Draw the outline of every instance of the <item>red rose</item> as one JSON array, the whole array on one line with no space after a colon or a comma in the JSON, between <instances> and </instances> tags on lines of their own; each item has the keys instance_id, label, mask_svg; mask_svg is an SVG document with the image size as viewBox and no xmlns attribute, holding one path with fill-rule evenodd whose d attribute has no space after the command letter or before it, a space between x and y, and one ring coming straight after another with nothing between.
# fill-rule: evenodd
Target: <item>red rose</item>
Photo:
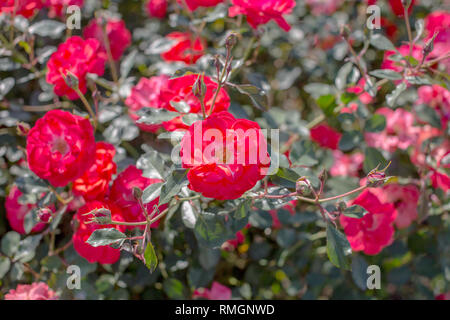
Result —
<instances>
[{"instance_id":1,"label":"red rose","mask_svg":"<svg viewBox=\"0 0 450 320\"><path fill-rule=\"evenodd\" d=\"M184 5L185 2L191 12L192 11L196 10L199 7L211 7L215 6L220 3L224 1L225 0L177 0L180 5Z\"/></svg>"},{"instance_id":2,"label":"red rose","mask_svg":"<svg viewBox=\"0 0 450 320\"><path fill-rule=\"evenodd\" d=\"M42 0L45 2L45 6L50 9L49 10L49 17L59 17L63 18L66 14L66 12L67 8L73 5L77 6L81 8L84 4L84 0Z\"/></svg>"},{"instance_id":3,"label":"red rose","mask_svg":"<svg viewBox=\"0 0 450 320\"><path fill-rule=\"evenodd\" d=\"M131 92L125 102L125 103L129 108L129 116L136 122L139 118L137 111L145 107L159 108L164 103L161 99L161 92L166 91L168 85L169 77L165 75L157 76L149 78L141 78L136 86L132 88ZM140 123L136 123L141 130L155 133L161 126L160 124L151 125Z\"/></svg>"},{"instance_id":4,"label":"red rose","mask_svg":"<svg viewBox=\"0 0 450 320\"><path fill-rule=\"evenodd\" d=\"M6 216L12 229L17 232L21 234L26 234L24 227L25 216L31 214L32 209L37 207L33 204L23 204L19 202L19 199L22 195L22 193L17 186L14 185L11 189L5 201ZM39 232L45 227L45 223L37 223L30 232Z\"/></svg>"},{"instance_id":5,"label":"red rose","mask_svg":"<svg viewBox=\"0 0 450 320\"><path fill-rule=\"evenodd\" d=\"M174 45L167 51L161 54L162 59L168 62L176 62L178 61L183 62L189 65L191 64L195 64L199 58L203 56L205 48L205 45L203 40L188 32L172 32L165 37L173 41Z\"/></svg>"},{"instance_id":6,"label":"red rose","mask_svg":"<svg viewBox=\"0 0 450 320\"><path fill-rule=\"evenodd\" d=\"M134 166L131 165L118 175L114 182L110 192L110 200L114 202L121 209L124 220L128 222L141 222L145 221L145 217L138 202L133 194L133 188L137 187L143 190L150 185L156 183L163 181L159 179L150 179L142 176L142 171ZM154 206L158 205L159 197L148 203L144 204L149 214L152 214ZM167 208L167 205L163 205L157 209L161 212ZM159 220L151 225L152 229L158 227ZM140 228L144 229L144 225Z\"/></svg>"},{"instance_id":7,"label":"red rose","mask_svg":"<svg viewBox=\"0 0 450 320\"><path fill-rule=\"evenodd\" d=\"M310 138L321 146L321 147L330 149L335 150L338 148L338 144L340 139L342 135L338 132L329 126L324 124L321 124L314 127L310 130Z\"/></svg>"},{"instance_id":8,"label":"red rose","mask_svg":"<svg viewBox=\"0 0 450 320\"><path fill-rule=\"evenodd\" d=\"M29 18L34 15L37 11L43 7L42 0L2 0L0 4L0 13L6 13L11 14L20 15L26 18Z\"/></svg>"},{"instance_id":9,"label":"red rose","mask_svg":"<svg viewBox=\"0 0 450 320\"><path fill-rule=\"evenodd\" d=\"M97 39L102 45L102 49L106 51L106 47L103 28L104 28L107 36L113 60L118 61L122 55L125 50L130 46L131 42L131 35L130 31L126 28L124 20L116 19L112 18L105 22L106 26L102 26L102 18L98 18L90 21L90 23L84 28L83 33L84 38L88 39L91 38Z\"/></svg>"},{"instance_id":10,"label":"red rose","mask_svg":"<svg viewBox=\"0 0 450 320\"><path fill-rule=\"evenodd\" d=\"M150 17L163 18L165 17L167 10L167 0L149 0L147 3L147 10L148 14Z\"/></svg>"},{"instance_id":11,"label":"red rose","mask_svg":"<svg viewBox=\"0 0 450 320\"><path fill-rule=\"evenodd\" d=\"M227 112L220 112L210 116L205 120L195 122L182 139L180 152L183 168L190 168L187 176L190 183L189 188L194 191L202 193L206 197L224 200L239 198L243 193L253 188L258 181L263 178L263 169L270 165L270 159L267 153L267 145L259 125L255 122L244 119L235 119L233 115Z\"/></svg>"},{"instance_id":12,"label":"red rose","mask_svg":"<svg viewBox=\"0 0 450 320\"><path fill-rule=\"evenodd\" d=\"M233 6L229 8L229 16L234 17L241 14L247 16L247 21L255 30L259 25L268 23L272 18L283 30L288 31L290 30L290 26L283 17L284 14L290 14L297 3L293 0L266 0L262 1L246 0L232 0Z\"/></svg>"},{"instance_id":13,"label":"red rose","mask_svg":"<svg viewBox=\"0 0 450 320\"><path fill-rule=\"evenodd\" d=\"M404 68L404 62L399 62L388 59L391 55L397 54L397 52L395 51L385 51L383 61L381 65L381 69L389 69L393 70L397 72L401 72ZM420 62L422 59L423 55L422 51L422 47L418 45L414 45L412 49L412 57L418 61ZM408 56L410 48L409 44L405 45L402 45L398 48L398 52L403 56Z\"/></svg>"},{"instance_id":14,"label":"red rose","mask_svg":"<svg viewBox=\"0 0 450 320\"><path fill-rule=\"evenodd\" d=\"M104 246L94 247L87 243L86 242L94 231L98 229L111 228L116 228L120 231L124 231L123 226L111 225L101 225L94 223L86 224L89 220L89 216L85 216L83 215L96 209L105 208L111 211L111 218L115 221L123 221L120 210L119 208L110 202L93 201L88 203L78 210L73 219L78 226L78 228L74 234L72 239L74 248L78 253L81 256L91 263L98 262L102 264L114 264L120 257L120 249L115 249L109 246Z\"/></svg>"},{"instance_id":15,"label":"red rose","mask_svg":"<svg viewBox=\"0 0 450 320\"><path fill-rule=\"evenodd\" d=\"M211 289L203 288L196 289L193 294L193 298L201 298L209 300L230 300L232 296L232 290L227 287L217 282L213 282Z\"/></svg>"},{"instance_id":16,"label":"red rose","mask_svg":"<svg viewBox=\"0 0 450 320\"><path fill-rule=\"evenodd\" d=\"M62 187L80 177L92 164L94 160L92 156L95 152L95 143L92 126L89 120L66 111L56 110L51 110L38 120L27 136L27 157L30 170L43 179L48 180L54 187Z\"/></svg>"},{"instance_id":17,"label":"red rose","mask_svg":"<svg viewBox=\"0 0 450 320\"><path fill-rule=\"evenodd\" d=\"M73 186L74 194L83 196L86 201L89 200L100 199L104 197L108 190L112 175L116 173L116 165L113 160L116 151L114 146L105 142L99 142L96 144L95 161L87 171L81 177L74 181Z\"/></svg>"},{"instance_id":18,"label":"red rose","mask_svg":"<svg viewBox=\"0 0 450 320\"><path fill-rule=\"evenodd\" d=\"M143 78L139 81L138 85L133 88L129 97L127 98L126 103L130 108L130 115L132 119L136 121L139 117L136 112L144 107L161 108L171 111L177 111L170 103L183 101L187 103L190 107L189 113L198 114L202 114L202 109L200 101L192 92L192 88L198 78L198 74L191 74L185 76L169 80L168 76L156 76L148 79ZM178 129L188 129L187 125L183 123L180 116L168 121L153 125L141 124L137 124L143 131L155 132L162 127L166 130L170 131L174 131ZM203 80L206 87L204 102L207 114L211 108L214 95L218 87L217 83L211 80L212 79L205 75ZM216 99L214 107L214 113L225 111L229 108L230 103L230 99L225 89L222 87Z\"/></svg>"},{"instance_id":19,"label":"red rose","mask_svg":"<svg viewBox=\"0 0 450 320\"><path fill-rule=\"evenodd\" d=\"M352 218L342 215L340 217L340 222L343 227L351 247L355 251L362 251L366 254L371 255L376 255L385 247L391 244L393 240L394 232L393 224L397 216L397 212L392 204L383 203L372 193L368 190L365 190L355 199L349 204L355 204L361 206L369 212L360 219L356 218Z\"/></svg>"},{"instance_id":20,"label":"red rose","mask_svg":"<svg viewBox=\"0 0 450 320\"><path fill-rule=\"evenodd\" d=\"M101 76L104 72L104 66L107 59L106 53L101 50L101 45L99 41L95 39L90 39L84 40L77 36L72 36L63 43L59 45L57 51L52 54L47 65L48 70L46 78L47 82L54 85L54 93L59 96L67 96L71 101L79 98L78 93L67 85L65 78L70 72L78 78L79 86L80 91L84 94L87 90L86 85L86 73L93 73Z\"/></svg>"}]
</instances>

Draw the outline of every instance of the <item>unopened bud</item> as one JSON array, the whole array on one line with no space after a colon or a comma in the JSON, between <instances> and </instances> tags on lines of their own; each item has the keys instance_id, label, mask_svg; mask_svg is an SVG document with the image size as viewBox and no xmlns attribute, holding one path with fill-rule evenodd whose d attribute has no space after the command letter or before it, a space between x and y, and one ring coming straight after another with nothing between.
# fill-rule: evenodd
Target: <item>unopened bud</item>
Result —
<instances>
[{"instance_id":1,"label":"unopened bud","mask_svg":"<svg viewBox=\"0 0 450 320\"><path fill-rule=\"evenodd\" d=\"M132 191L133 195L136 200L140 200L142 197L143 191L138 187L133 187Z\"/></svg>"},{"instance_id":2,"label":"unopened bud","mask_svg":"<svg viewBox=\"0 0 450 320\"><path fill-rule=\"evenodd\" d=\"M226 41L225 43L227 48L230 49L236 45L237 41L237 37L235 33L231 33L226 39Z\"/></svg>"},{"instance_id":3,"label":"unopened bud","mask_svg":"<svg viewBox=\"0 0 450 320\"><path fill-rule=\"evenodd\" d=\"M296 182L296 190L297 194L302 195L310 194L309 193L309 187L310 185L308 179L305 177L300 177Z\"/></svg>"},{"instance_id":4,"label":"unopened bud","mask_svg":"<svg viewBox=\"0 0 450 320\"><path fill-rule=\"evenodd\" d=\"M30 125L24 122L18 122L16 127L17 133L20 136L27 136L30 130Z\"/></svg>"},{"instance_id":5,"label":"unopened bud","mask_svg":"<svg viewBox=\"0 0 450 320\"><path fill-rule=\"evenodd\" d=\"M438 34L438 32L435 32L433 36L425 45L422 50L422 51L424 58L426 57L433 51L434 47L434 41L436 37Z\"/></svg>"},{"instance_id":6,"label":"unopened bud","mask_svg":"<svg viewBox=\"0 0 450 320\"><path fill-rule=\"evenodd\" d=\"M385 183L386 179L386 176L385 172L388 167L389 167L391 162L389 162L389 163L384 169L380 170L378 170L379 165L374 169L369 172L367 176L367 184L371 187L377 187L381 186Z\"/></svg>"},{"instance_id":7,"label":"unopened bud","mask_svg":"<svg viewBox=\"0 0 450 320\"><path fill-rule=\"evenodd\" d=\"M50 223L52 219L52 215L53 213L51 209L47 208L40 208L37 214L39 221L46 223Z\"/></svg>"},{"instance_id":8,"label":"unopened bud","mask_svg":"<svg viewBox=\"0 0 450 320\"><path fill-rule=\"evenodd\" d=\"M68 86L73 89L75 89L79 88L79 82L78 77L74 74L71 72L69 70L65 76L63 74L63 77L67 85Z\"/></svg>"}]
</instances>

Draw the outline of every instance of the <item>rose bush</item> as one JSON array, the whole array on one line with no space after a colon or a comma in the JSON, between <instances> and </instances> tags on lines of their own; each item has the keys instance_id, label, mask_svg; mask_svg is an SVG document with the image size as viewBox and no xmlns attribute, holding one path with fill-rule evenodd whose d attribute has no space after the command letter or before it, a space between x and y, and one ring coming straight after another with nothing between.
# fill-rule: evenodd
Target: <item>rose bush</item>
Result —
<instances>
[{"instance_id":1,"label":"rose bush","mask_svg":"<svg viewBox=\"0 0 450 320\"><path fill-rule=\"evenodd\" d=\"M450 158L449 24L450 14L442 1L191 0L161 1L8 0L0 2L0 196L4 204L0 212L0 299L402 299L447 299L450 291L450 222L449 218ZM367 266L378 265L382 273L380 290L366 290ZM81 267L80 289L70 290L67 286L67 265ZM380 6L380 20L367 24L369 4Z\"/></svg>"}]
</instances>

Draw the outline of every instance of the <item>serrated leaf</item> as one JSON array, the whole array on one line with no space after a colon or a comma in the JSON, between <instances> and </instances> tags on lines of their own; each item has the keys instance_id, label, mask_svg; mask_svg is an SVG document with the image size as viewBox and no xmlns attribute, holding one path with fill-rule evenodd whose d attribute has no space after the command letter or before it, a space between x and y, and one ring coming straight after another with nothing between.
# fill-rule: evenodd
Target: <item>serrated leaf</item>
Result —
<instances>
[{"instance_id":1,"label":"serrated leaf","mask_svg":"<svg viewBox=\"0 0 450 320\"><path fill-rule=\"evenodd\" d=\"M338 230L336 228L331 222L327 222L327 253L330 260L336 267L348 270L350 270L351 265L350 256L352 251L350 244L347 239L345 235Z\"/></svg>"},{"instance_id":2,"label":"serrated leaf","mask_svg":"<svg viewBox=\"0 0 450 320\"><path fill-rule=\"evenodd\" d=\"M156 268L158 264L158 260L153 244L150 242L148 242L144 253L145 263L145 264L152 274Z\"/></svg>"},{"instance_id":3,"label":"serrated leaf","mask_svg":"<svg viewBox=\"0 0 450 320\"><path fill-rule=\"evenodd\" d=\"M179 169L173 171L168 177L166 181L163 185L161 189L159 204L160 205L164 204L170 201L174 196L178 194L183 186L187 184L187 177L186 177L188 170L184 169Z\"/></svg>"},{"instance_id":4,"label":"serrated leaf","mask_svg":"<svg viewBox=\"0 0 450 320\"><path fill-rule=\"evenodd\" d=\"M234 85L233 87L237 89L241 94L244 94L248 96L255 107L263 111L267 111L269 109L267 95L265 91L253 85L248 84L244 84L242 85Z\"/></svg>"},{"instance_id":5,"label":"serrated leaf","mask_svg":"<svg viewBox=\"0 0 450 320\"><path fill-rule=\"evenodd\" d=\"M212 213L205 212L200 214L198 218L194 229L195 235L200 245L212 248L220 247L228 238L232 236L228 229L225 227L224 218L216 214Z\"/></svg>"},{"instance_id":6,"label":"serrated leaf","mask_svg":"<svg viewBox=\"0 0 450 320\"><path fill-rule=\"evenodd\" d=\"M140 115L140 117L137 121L137 123L141 123L150 125L155 124L159 124L163 122L169 121L181 115L177 112L174 112L163 109L148 108L146 107L138 111L138 115Z\"/></svg>"},{"instance_id":7,"label":"serrated leaf","mask_svg":"<svg viewBox=\"0 0 450 320\"><path fill-rule=\"evenodd\" d=\"M367 210L362 207L358 205L353 205L349 207L348 207L342 212L345 216L353 218L357 218L359 219L366 215L368 212Z\"/></svg>"},{"instance_id":8,"label":"serrated leaf","mask_svg":"<svg viewBox=\"0 0 450 320\"><path fill-rule=\"evenodd\" d=\"M389 94L386 95L386 101L389 106L392 107L394 106L397 99L401 94L402 92L406 90L407 87L405 83L403 82L402 82Z\"/></svg>"},{"instance_id":9,"label":"serrated leaf","mask_svg":"<svg viewBox=\"0 0 450 320\"><path fill-rule=\"evenodd\" d=\"M414 107L414 110L419 119L430 124L434 127L439 128L441 128L441 122L440 117L436 110L426 105L422 104L421 104Z\"/></svg>"},{"instance_id":10,"label":"serrated leaf","mask_svg":"<svg viewBox=\"0 0 450 320\"><path fill-rule=\"evenodd\" d=\"M325 114L326 116L330 116L333 115L334 110L337 105L336 102L334 95L328 94L330 95L325 95L318 98L316 102L317 102L318 105L322 110Z\"/></svg>"},{"instance_id":11,"label":"serrated leaf","mask_svg":"<svg viewBox=\"0 0 450 320\"><path fill-rule=\"evenodd\" d=\"M170 105L178 111L178 112L183 113L189 113L191 108L189 104L187 102L183 101L170 101Z\"/></svg>"},{"instance_id":12,"label":"serrated leaf","mask_svg":"<svg viewBox=\"0 0 450 320\"><path fill-rule=\"evenodd\" d=\"M352 277L354 282L357 286L360 289L365 291L367 288L367 279L368 275L367 272L368 264L365 260L365 259L359 256L355 256L352 261L351 270L352 268Z\"/></svg>"},{"instance_id":13,"label":"serrated leaf","mask_svg":"<svg viewBox=\"0 0 450 320\"><path fill-rule=\"evenodd\" d=\"M93 232L89 238L88 237L87 243L94 247L110 245L111 244L118 242L127 238L125 234L121 232L114 228L106 228L102 229L98 229Z\"/></svg>"},{"instance_id":14,"label":"serrated leaf","mask_svg":"<svg viewBox=\"0 0 450 320\"><path fill-rule=\"evenodd\" d=\"M352 130L352 131L348 131L343 134L339 142L339 149L343 151L349 151L356 147L363 141L363 137L360 131Z\"/></svg>"},{"instance_id":15,"label":"serrated leaf","mask_svg":"<svg viewBox=\"0 0 450 320\"><path fill-rule=\"evenodd\" d=\"M387 69L379 69L369 72L369 74L375 77L384 79L393 80L400 80L402 79L402 75L399 73L393 70Z\"/></svg>"},{"instance_id":16,"label":"serrated leaf","mask_svg":"<svg viewBox=\"0 0 450 320\"><path fill-rule=\"evenodd\" d=\"M9 258L4 256L0 256L0 279L2 279L6 274L9 271L11 263Z\"/></svg>"},{"instance_id":17,"label":"serrated leaf","mask_svg":"<svg viewBox=\"0 0 450 320\"><path fill-rule=\"evenodd\" d=\"M42 20L38 22L35 23L29 27L29 31L31 34L35 34L44 37L50 37L55 39L59 37L66 28L66 25L63 23L58 21L52 20L46 19L48 20Z\"/></svg>"},{"instance_id":18,"label":"serrated leaf","mask_svg":"<svg viewBox=\"0 0 450 320\"><path fill-rule=\"evenodd\" d=\"M120 75L122 79L125 79L126 78L133 67L134 63L135 63L137 54L139 52L136 50L134 50L128 54L122 61L121 65L120 66Z\"/></svg>"},{"instance_id":19,"label":"serrated leaf","mask_svg":"<svg viewBox=\"0 0 450 320\"><path fill-rule=\"evenodd\" d=\"M17 251L19 247L20 241L20 234L14 231L10 231L3 236L1 242L2 253L9 257L13 257L14 255Z\"/></svg>"},{"instance_id":20,"label":"serrated leaf","mask_svg":"<svg viewBox=\"0 0 450 320\"><path fill-rule=\"evenodd\" d=\"M373 34L371 37L370 41L371 45L377 48L378 49L383 50L396 51L396 49L395 47L390 40L381 34Z\"/></svg>"},{"instance_id":21,"label":"serrated leaf","mask_svg":"<svg viewBox=\"0 0 450 320\"><path fill-rule=\"evenodd\" d=\"M155 183L149 186L143 191L142 198L143 203L146 204L154 200L158 197L160 196L161 190L163 183L161 182L157 183Z\"/></svg>"}]
</instances>

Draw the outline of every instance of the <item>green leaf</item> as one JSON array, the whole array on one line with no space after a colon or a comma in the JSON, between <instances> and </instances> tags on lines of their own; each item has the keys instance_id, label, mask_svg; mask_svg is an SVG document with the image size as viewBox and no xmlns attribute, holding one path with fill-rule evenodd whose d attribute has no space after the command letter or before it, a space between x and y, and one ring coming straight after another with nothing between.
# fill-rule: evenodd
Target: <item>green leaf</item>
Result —
<instances>
[{"instance_id":1,"label":"green leaf","mask_svg":"<svg viewBox=\"0 0 450 320\"><path fill-rule=\"evenodd\" d=\"M153 271L154 272L158 264L158 260L153 244L150 242L148 242L144 253L145 263L145 264L152 274Z\"/></svg>"},{"instance_id":2,"label":"green leaf","mask_svg":"<svg viewBox=\"0 0 450 320\"><path fill-rule=\"evenodd\" d=\"M161 190L163 183L161 182L157 183L155 183L149 186L143 191L142 200L144 204L146 204L154 200L158 197L160 196Z\"/></svg>"},{"instance_id":3,"label":"green leaf","mask_svg":"<svg viewBox=\"0 0 450 320\"><path fill-rule=\"evenodd\" d=\"M66 28L65 24L61 22L53 20L47 20L49 19L45 20L42 20L38 22L35 23L29 27L29 31L31 34L35 34L44 37L50 37L54 39L58 38Z\"/></svg>"},{"instance_id":4,"label":"green leaf","mask_svg":"<svg viewBox=\"0 0 450 320\"><path fill-rule=\"evenodd\" d=\"M386 79L391 80L400 80L402 79L402 75L399 73L393 70L387 69L378 69L376 70L369 72L369 74L378 78Z\"/></svg>"},{"instance_id":5,"label":"green leaf","mask_svg":"<svg viewBox=\"0 0 450 320\"><path fill-rule=\"evenodd\" d=\"M140 117L137 121L137 123L141 123L149 125L155 124L159 124L163 122L169 121L181 115L177 112L174 112L163 109L148 108L146 107L138 111L138 113Z\"/></svg>"},{"instance_id":6,"label":"green leaf","mask_svg":"<svg viewBox=\"0 0 450 320\"><path fill-rule=\"evenodd\" d=\"M354 130L346 132L342 135L342 136L339 142L339 149L343 151L349 151L353 149L359 145L363 139L361 132Z\"/></svg>"},{"instance_id":7,"label":"green leaf","mask_svg":"<svg viewBox=\"0 0 450 320\"><path fill-rule=\"evenodd\" d=\"M181 188L187 184L187 177L186 177L188 170L184 169L177 169L172 172L168 177L165 182L162 186L160 196L159 205L167 203L176 195L180 192Z\"/></svg>"},{"instance_id":8,"label":"green leaf","mask_svg":"<svg viewBox=\"0 0 450 320\"><path fill-rule=\"evenodd\" d=\"M358 205L353 205L351 206L346 208L343 212L344 215L348 217L354 218L358 218L359 219L366 215L369 212L362 207Z\"/></svg>"},{"instance_id":9,"label":"green leaf","mask_svg":"<svg viewBox=\"0 0 450 320\"><path fill-rule=\"evenodd\" d=\"M326 116L330 116L333 115L334 110L337 105L335 99L334 95L328 94L330 95L325 95L318 98L320 99L317 99L317 103L322 110L325 114Z\"/></svg>"},{"instance_id":10,"label":"green leaf","mask_svg":"<svg viewBox=\"0 0 450 320\"><path fill-rule=\"evenodd\" d=\"M163 179L167 176L168 168L166 165L164 160L159 153L155 150L149 150L137 160L137 168L143 170L143 176L147 178L154 179Z\"/></svg>"},{"instance_id":11,"label":"green leaf","mask_svg":"<svg viewBox=\"0 0 450 320\"><path fill-rule=\"evenodd\" d=\"M174 278L171 278L164 280L163 285L164 292L166 293L169 298L178 300L185 299L183 292L184 291L184 287L182 283L178 280Z\"/></svg>"},{"instance_id":12,"label":"green leaf","mask_svg":"<svg viewBox=\"0 0 450 320\"><path fill-rule=\"evenodd\" d=\"M250 206L251 202L250 200L245 200L240 203L235 211L233 212L232 217L232 226L233 232L236 232L242 229L247 225L249 217L249 214L251 210Z\"/></svg>"},{"instance_id":13,"label":"green leaf","mask_svg":"<svg viewBox=\"0 0 450 320\"><path fill-rule=\"evenodd\" d=\"M367 272L368 264L365 260L365 259L359 256L354 256L351 267L352 273L352 277L354 282L358 288L365 291L367 288L367 279L368 275Z\"/></svg>"},{"instance_id":14,"label":"green leaf","mask_svg":"<svg viewBox=\"0 0 450 320\"><path fill-rule=\"evenodd\" d=\"M423 104L421 104L414 107L414 110L419 119L423 121L428 123L434 127L439 128L441 128L441 122L439 114L437 113L435 109Z\"/></svg>"},{"instance_id":15,"label":"green leaf","mask_svg":"<svg viewBox=\"0 0 450 320\"><path fill-rule=\"evenodd\" d=\"M381 167L385 167L383 166L388 163L387 162L383 155L382 155L380 151L374 148L368 147L365 151L365 156L363 166L364 172L368 173L378 165L380 164Z\"/></svg>"},{"instance_id":16,"label":"green leaf","mask_svg":"<svg viewBox=\"0 0 450 320\"><path fill-rule=\"evenodd\" d=\"M178 111L178 112L183 113L189 113L191 109L191 107L189 104L184 101L170 101L170 105Z\"/></svg>"},{"instance_id":17,"label":"green leaf","mask_svg":"<svg viewBox=\"0 0 450 320\"><path fill-rule=\"evenodd\" d=\"M183 222L186 227L192 229L195 227L197 219L197 215L195 212L195 208L191 205L190 201L183 201L182 205L181 206L181 217Z\"/></svg>"},{"instance_id":18,"label":"green leaf","mask_svg":"<svg viewBox=\"0 0 450 320\"><path fill-rule=\"evenodd\" d=\"M342 66L339 70L336 76L335 83L336 88L337 88L342 91L342 90L346 88L347 84L352 83L356 83L356 82L360 76L360 72L359 72L358 68L354 67L353 63L349 62L348 62Z\"/></svg>"},{"instance_id":19,"label":"green leaf","mask_svg":"<svg viewBox=\"0 0 450 320\"><path fill-rule=\"evenodd\" d=\"M248 84L245 84L241 85L233 85L233 87L237 89L241 94L244 94L248 96L255 107L263 111L267 111L269 108L268 104L267 93L263 90L253 85Z\"/></svg>"},{"instance_id":20,"label":"green leaf","mask_svg":"<svg viewBox=\"0 0 450 320\"><path fill-rule=\"evenodd\" d=\"M377 114L375 114L366 122L365 127L365 131L370 132L379 132L384 130L386 126L386 119L383 115Z\"/></svg>"},{"instance_id":21,"label":"green leaf","mask_svg":"<svg viewBox=\"0 0 450 320\"><path fill-rule=\"evenodd\" d=\"M405 83L403 82L402 82L389 94L386 95L386 101L389 106L392 107L394 106L397 99L401 94L402 92L406 90L407 87Z\"/></svg>"},{"instance_id":22,"label":"green leaf","mask_svg":"<svg viewBox=\"0 0 450 320\"><path fill-rule=\"evenodd\" d=\"M131 52L123 59L121 64L120 65L120 75L122 79L125 79L126 78L133 67L134 64L136 60L136 57L138 52L136 49Z\"/></svg>"},{"instance_id":23,"label":"green leaf","mask_svg":"<svg viewBox=\"0 0 450 320\"><path fill-rule=\"evenodd\" d=\"M381 34L373 34L371 37L370 41L371 45L375 47L380 50L383 50L396 51L396 49L395 47L390 40Z\"/></svg>"},{"instance_id":24,"label":"green leaf","mask_svg":"<svg viewBox=\"0 0 450 320\"><path fill-rule=\"evenodd\" d=\"M165 52L171 49L176 43L176 41L172 39L165 37L161 37L161 38L151 42L150 46L145 50L145 54L147 55L160 54Z\"/></svg>"},{"instance_id":25,"label":"green leaf","mask_svg":"<svg viewBox=\"0 0 450 320\"><path fill-rule=\"evenodd\" d=\"M4 256L0 256L0 279L2 279L6 274L9 271L11 263L9 258Z\"/></svg>"},{"instance_id":26,"label":"green leaf","mask_svg":"<svg viewBox=\"0 0 450 320\"><path fill-rule=\"evenodd\" d=\"M12 258L17 251L19 247L20 241L20 234L14 231L10 231L4 235L1 241L1 245L2 251L5 255Z\"/></svg>"},{"instance_id":27,"label":"green leaf","mask_svg":"<svg viewBox=\"0 0 450 320\"><path fill-rule=\"evenodd\" d=\"M0 81L0 100L2 100L7 93L13 88L15 83L15 79L11 77L9 77Z\"/></svg>"},{"instance_id":28,"label":"green leaf","mask_svg":"<svg viewBox=\"0 0 450 320\"><path fill-rule=\"evenodd\" d=\"M429 78L425 75L425 76L418 77L420 76L406 76L405 78L408 83L418 85L432 85L432 83Z\"/></svg>"},{"instance_id":29,"label":"green leaf","mask_svg":"<svg viewBox=\"0 0 450 320\"><path fill-rule=\"evenodd\" d=\"M315 154L315 146L313 142L309 140L301 140L303 141L298 141L293 144L291 148L290 157L293 165L308 166L314 166L319 162Z\"/></svg>"},{"instance_id":30,"label":"green leaf","mask_svg":"<svg viewBox=\"0 0 450 320\"><path fill-rule=\"evenodd\" d=\"M332 223L328 222L327 225L327 253L330 260L336 267L348 270L350 270L350 263L351 265L350 256L352 251L350 244L347 239L345 235L338 230L336 228Z\"/></svg>"},{"instance_id":31,"label":"green leaf","mask_svg":"<svg viewBox=\"0 0 450 320\"><path fill-rule=\"evenodd\" d=\"M216 214L206 212L199 215L194 229L195 235L200 245L212 248L219 247L227 240L232 237L231 232L225 226L223 217Z\"/></svg>"},{"instance_id":32,"label":"green leaf","mask_svg":"<svg viewBox=\"0 0 450 320\"><path fill-rule=\"evenodd\" d=\"M23 263L31 261L34 258L36 249L38 246L42 238L41 234L33 236L29 236L24 239L20 241L17 251L14 256L14 260L17 261L23 262Z\"/></svg>"},{"instance_id":33,"label":"green leaf","mask_svg":"<svg viewBox=\"0 0 450 320\"><path fill-rule=\"evenodd\" d=\"M314 98L316 99L323 95L332 94L334 93L335 89L331 86L327 84L319 83L310 83L306 85L305 85L303 89Z\"/></svg>"},{"instance_id":34,"label":"green leaf","mask_svg":"<svg viewBox=\"0 0 450 320\"><path fill-rule=\"evenodd\" d=\"M87 243L94 247L110 245L111 244L116 243L127 238L125 234L121 232L114 228L105 228L103 229L98 229L93 232L87 241Z\"/></svg>"}]
</instances>

